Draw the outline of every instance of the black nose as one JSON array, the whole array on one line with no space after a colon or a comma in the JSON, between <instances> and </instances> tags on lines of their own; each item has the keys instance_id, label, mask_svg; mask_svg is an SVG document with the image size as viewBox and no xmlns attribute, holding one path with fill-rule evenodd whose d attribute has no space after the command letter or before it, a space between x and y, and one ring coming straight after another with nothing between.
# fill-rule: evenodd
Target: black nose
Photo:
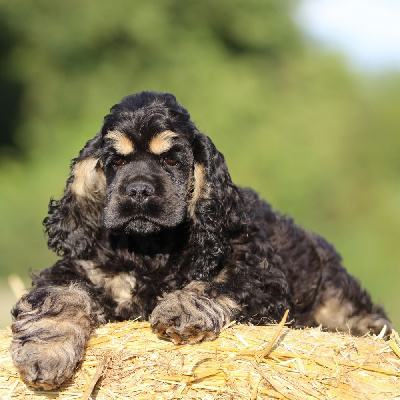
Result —
<instances>
[{"instance_id":1,"label":"black nose","mask_svg":"<svg viewBox=\"0 0 400 400\"><path fill-rule=\"evenodd\" d=\"M135 197L148 197L154 194L155 190L155 189L151 184L147 183L137 182L139 183L133 183L129 184L126 188L126 193L128 196Z\"/></svg>"}]
</instances>

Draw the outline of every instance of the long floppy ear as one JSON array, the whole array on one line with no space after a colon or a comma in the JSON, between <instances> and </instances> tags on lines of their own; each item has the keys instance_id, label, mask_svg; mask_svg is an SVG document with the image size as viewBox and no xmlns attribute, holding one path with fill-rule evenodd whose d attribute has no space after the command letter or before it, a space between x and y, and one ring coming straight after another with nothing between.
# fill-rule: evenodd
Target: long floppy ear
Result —
<instances>
[{"instance_id":1,"label":"long floppy ear","mask_svg":"<svg viewBox=\"0 0 400 400\"><path fill-rule=\"evenodd\" d=\"M48 247L58 254L68 258L73 257L87 258L94 244L100 239L103 223L103 210L106 198L106 182L104 173L101 166L101 158L102 138L98 133L94 138L88 141L77 158L72 161L70 174L64 192L64 196L59 200L51 200L49 204L49 216L45 218L43 222L48 239Z\"/></svg>"},{"instance_id":2,"label":"long floppy ear","mask_svg":"<svg viewBox=\"0 0 400 400\"><path fill-rule=\"evenodd\" d=\"M196 248L194 252L196 259L191 260L195 265L195 279L207 278L219 264L227 246L226 239L230 232L237 231L243 225L241 220L242 198L237 187L232 181L223 155L216 148L211 139L198 131L193 144L194 161L193 184L192 182L191 196L188 207L189 217L192 221L192 236L191 241Z\"/></svg>"}]
</instances>

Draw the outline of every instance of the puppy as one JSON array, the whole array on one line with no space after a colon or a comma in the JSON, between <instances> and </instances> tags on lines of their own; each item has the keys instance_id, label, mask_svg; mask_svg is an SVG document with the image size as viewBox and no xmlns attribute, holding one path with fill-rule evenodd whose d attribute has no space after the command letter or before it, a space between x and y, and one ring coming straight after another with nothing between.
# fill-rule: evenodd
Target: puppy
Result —
<instances>
[{"instance_id":1,"label":"puppy","mask_svg":"<svg viewBox=\"0 0 400 400\"><path fill-rule=\"evenodd\" d=\"M276 212L252 190L238 187L232 181L223 157L208 137L197 130L188 113L170 93L144 92L123 98L105 118L100 132L86 144L72 164L64 195L59 201L50 201L48 217L44 221L49 247L61 256L60 260L33 278L33 289L13 307L13 325L12 358L24 381L37 388L54 389L71 376L83 356L88 339L95 328L106 322L140 318L148 320L159 337L178 343L194 343L215 338L223 326L233 320L258 324L279 321L287 309L294 326L319 326L360 335L370 332L378 334L386 324L390 332L391 325L383 309L372 303L370 297L341 265L341 257L326 240L295 225L293 220Z\"/></svg>"}]
</instances>

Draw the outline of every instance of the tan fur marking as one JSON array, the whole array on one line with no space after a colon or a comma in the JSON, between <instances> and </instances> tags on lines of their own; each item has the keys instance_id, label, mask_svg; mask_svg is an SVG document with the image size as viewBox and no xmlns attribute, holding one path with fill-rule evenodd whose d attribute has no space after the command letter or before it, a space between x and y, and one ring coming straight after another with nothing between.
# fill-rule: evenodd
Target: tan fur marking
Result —
<instances>
[{"instance_id":1,"label":"tan fur marking","mask_svg":"<svg viewBox=\"0 0 400 400\"><path fill-rule=\"evenodd\" d=\"M195 220L195 209L197 201L202 197L207 198L209 194L209 186L206 180L206 174L205 167L201 164L195 164L194 168L192 190L192 196L188 203L188 209L190 217Z\"/></svg>"},{"instance_id":2,"label":"tan fur marking","mask_svg":"<svg viewBox=\"0 0 400 400\"><path fill-rule=\"evenodd\" d=\"M92 262L86 261L79 261L79 263L86 271L89 278L93 284L99 287L104 287L114 301L120 305L128 303L133 301L134 294L133 291L136 285L136 278L128 273L119 273L113 276L110 276L100 269L95 266Z\"/></svg>"},{"instance_id":3,"label":"tan fur marking","mask_svg":"<svg viewBox=\"0 0 400 400\"><path fill-rule=\"evenodd\" d=\"M106 287L110 292L112 297L117 303L121 303L128 302L132 301L132 291L135 287L136 283L136 279L128 274L126 273L121 273L107 280L106 281Z\"/></svg>"},{"instance_id":4,"label":"tan fur marking","mask_svg":"<svg viewBox=\"0 0 400 400\"><path fill-rule=\"evenodd\" d=\"M389 334L392 329L392 326L390 322L378 314L370 313L372 314L363 313L353 315L354 311L353 305L348 301L342 301L337 298L329 298L317 311L315 314L316 323L332 330L336 330L353 334L358 336L363 335L369 332L379 334L385 325Z\"/></svg>"},{"instance_id":5,"label":"tan fur marking","mask_svg":"<svg viewBox=\"0 0 400 400\"><path fill-rule=\"evenodd\" d=\"M123 132L117 131L111 131L106 134L105 138L108 139L115 141L113 145L116 151L121 155L126 155L130 154L134 152L134 146L132 142Z\"/></svg>"},{"instance_id":6,"label":"tan fur marking","mask_svg":"<svg viewBox=\"0 0 400 400\"><path fill-rule=\"evenodd\" d=\"M220 273L213 279L213 282L220 283L226 283L228 279L228 272L226 268L223 268Z\"/></svg>"},{"instance_id":7,"label":"tan fur marking","mask_svg":"<svg viewBox=\"0 0 400 400\"><path fill-rule=\"evenodd\" d=\"M74 179L71 185L71 191L78 196L82 197L91 198L94 196L105 193L106 188L106 184L105 175L103 171L99 166L99 158L87 158L76 163L73 169L73 175Z\"/></svg>"},{"instance_id":8,"label":"tan fur marking","mask_svg":"<svg viewBox=\"0 0 400 400\"><path fill-rule=\"evenodd\" d=\"M176 137L179 135L176 133L168 130L157 134L152 138L149 144L149 150L153 153L157 155L159 155L169 150L172 146L172 141L171 139Z\"/></svg>"},{"instance_id":9,"label":"tan fur marking","mask_svg":"<svg viewBox=\"0 0 400 400\"><path fill-rule=\"evenodd\" d=\"M352 328L349 324L349 317L353 310L352 304L346 301L341 301L337 298L330 298L319 308L315 314L315 319L318 324L322 326L333 330L337 329L341 331L348 331Z\"/></svg>"}]
</instances>

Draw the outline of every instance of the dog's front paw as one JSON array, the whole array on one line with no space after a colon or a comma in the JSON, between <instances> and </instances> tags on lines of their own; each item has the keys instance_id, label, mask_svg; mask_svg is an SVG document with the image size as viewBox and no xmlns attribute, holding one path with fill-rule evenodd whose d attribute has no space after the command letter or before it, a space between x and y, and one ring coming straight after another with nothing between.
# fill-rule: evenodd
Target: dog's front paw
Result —
<instances>
[{"instance_id":1,"label":"dog's front paw","mask_svg":"<svg viewBox=\"0 0 400 400\"><path fill-rule=\"evenodd\" d=\"M19 340L13 340L10 350L14 364L20 373L22 380L28 385L37 388L48 390L59 387L63 382L72 376L78 362L80 361L81 355L77 348L74 348L73 342L63 342L59 343L55 342L43 343L30 341L26 342Z\"/></svg>"},{"instance_id":2,"label":"dog's front paw","mask_svg":"<svg viewBox=\"0 0 400 400\"><path fill-rule=\"evenodd\" d=\"M82 359L87 341L94 326L96 320L92 313L92 303L88 293L77 285L72 285L66 288L52 286L35 288L28 294L23 296L15 306L12 311L14 319L12 326L13 339L10 350L14 364L20 373L23 380L29 385L37 388L50 389L58 387L66 380L71 377L77 364Z\"/></svg>"},{"instance_id":3,"label":"dog's front paw","mask_svg":"<svg viewBox=\"0 0 400 400\"><path fill-rule=\"evenodd\" d=\"M215 338L223 326L230 321L232 311L231 307L233 302L209 298L202 294L188 290L179 290L166 295L152 312L150 320L153 330L158 336L170 340L176 344L190 343L191 344L204 340L211 340Z\"/></svg>"}]
</instances>

